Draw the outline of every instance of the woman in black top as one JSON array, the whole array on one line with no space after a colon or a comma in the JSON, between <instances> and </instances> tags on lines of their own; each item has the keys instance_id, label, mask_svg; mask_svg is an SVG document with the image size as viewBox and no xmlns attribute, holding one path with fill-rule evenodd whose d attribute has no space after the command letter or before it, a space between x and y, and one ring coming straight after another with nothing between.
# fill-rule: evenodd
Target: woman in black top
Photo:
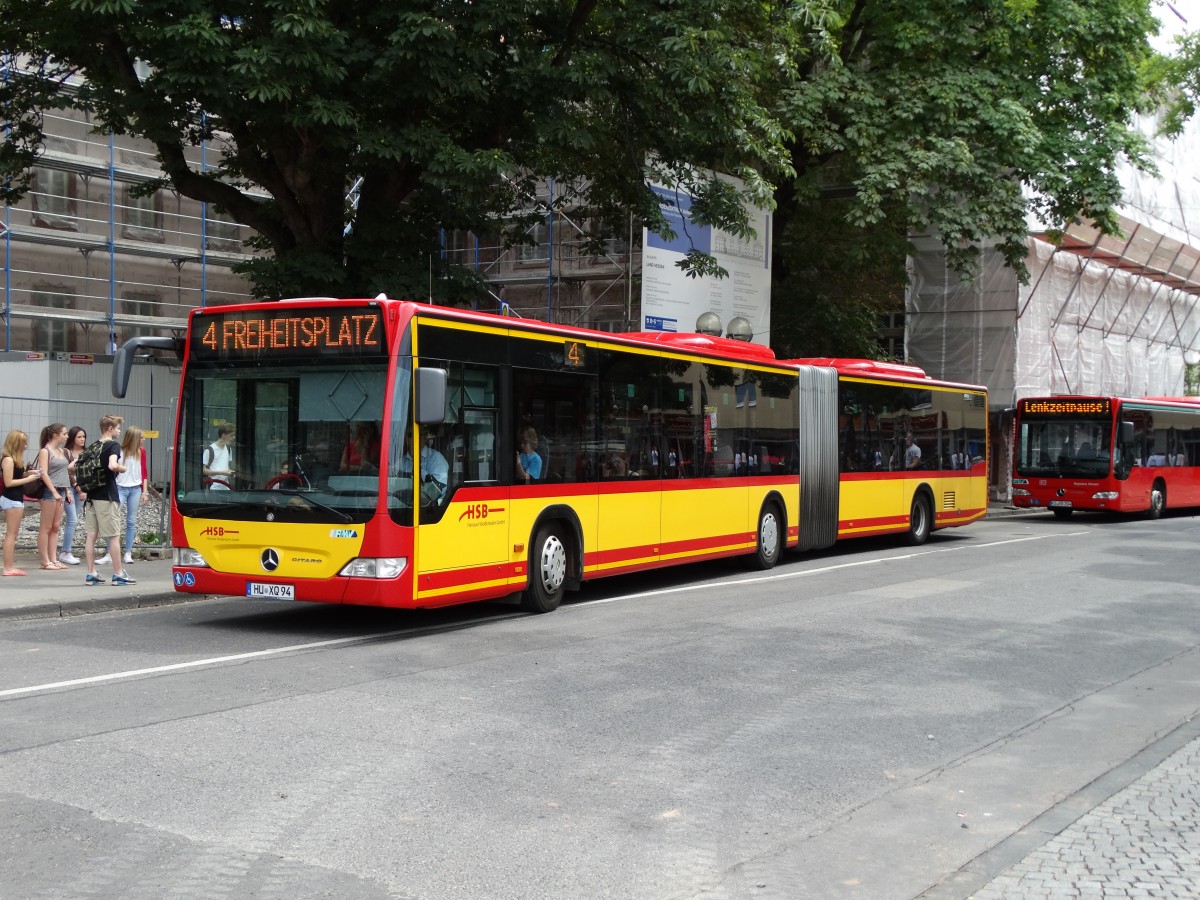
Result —
<instances>
[{"instance_id":1,"label":"woman in black top","mask_svg":"<svg viewBox=\"0 0 1200 900\"><path fill-rule=\"evenodd\" d=\"M8 433L3 446L3 454L0 460L0 474L3 480L3 492L0 496L0 507L3 511L6 525L6 531L3 544L3 576L25 576L26 572L16 567L14 559L16 539L24 512L23 498L25 486L41 479L41 472L34 466L26 468L25 455L28 445L28 436L17 428Z\"/></svg>"}]
</instances>

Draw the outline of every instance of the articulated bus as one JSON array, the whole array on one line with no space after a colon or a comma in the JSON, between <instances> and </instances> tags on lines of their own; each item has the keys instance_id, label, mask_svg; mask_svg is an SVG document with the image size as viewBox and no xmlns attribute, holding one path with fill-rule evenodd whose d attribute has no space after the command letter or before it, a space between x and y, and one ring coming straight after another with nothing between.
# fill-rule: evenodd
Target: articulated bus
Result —
<instances>
[{"instance_id":1,"label":"articulated bus","mask_svg":"<svg viewBox=\"0 0 1200 900\"><path fill-rule=\"evenodd\" d=\"M1168 507L1200 506L1200 397L1126 399L1115 397L1062 395L1018 400L1014 429L1013 502L1017 507L1046 508L1063 518L1080 509L1142 514L1155 519Z\"/></svg>"},{"instance_id":2,"label":"articulated bus","mask_svg":"<svg viewBox=\"0 0 1200 900\"><path fill-rule=\"evenodd\" d=\"M547 612L588 579L740 554L765 570L786 550L825 547L844 537L899 533L920 544L933 529L968 524L986 512L987 403L984 388L932 381L919 368L846 360L779 360L761 345L697 334L608 333L380 297L373 300L300 299L193 310L185 340L145 336L126 342L114 359L113 390L124 397L135 352L144 347L175 347L182 359L170 500L174 584L182 592L423 609L517 594L528 611Z\"/></svg>"}]
</instances>

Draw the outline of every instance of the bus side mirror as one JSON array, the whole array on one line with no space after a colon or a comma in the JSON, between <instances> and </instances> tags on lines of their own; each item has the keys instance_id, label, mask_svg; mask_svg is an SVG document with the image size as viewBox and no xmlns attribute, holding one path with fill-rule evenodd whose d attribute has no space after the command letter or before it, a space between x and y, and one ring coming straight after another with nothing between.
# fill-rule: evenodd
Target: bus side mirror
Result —
<instances>
[{"instance_id":1,"label":"bus side mirror","mask_svg":"<svg viewBox=\"0 0 1200 900\"><path fill-rule=\"evenodd\" d=\"M1121 421L1119 429L1119 443L1127 445L1133 443L1135 434L1134 423L1129 421Z\"/></svg>"},{"instance_id":2,"label":"bus side mirror","mask_svg":"<svg viewBox=\"0 0 1200 900\"><path fill-rule=\"evenodd\" d=\"M181 360L183 356L183 343L181 338L156 336L137 336L125 342L114 354L111 378L111 388L113 396L117 398L124 398L127 392L135 354L140 348L173 350Z\"/></svg>"},{"instance_id":3,"label":"bus side mirror","mask_svg":"<svg viewBox=\"0 0 1200 900\"><path fill-rule=\"evenodd\" d=\"M416 370L416 402L415 419L418 425L437 425L444 423L448 376L447 370L439 368L421 367Z\"/></svg>"}]
</instances>

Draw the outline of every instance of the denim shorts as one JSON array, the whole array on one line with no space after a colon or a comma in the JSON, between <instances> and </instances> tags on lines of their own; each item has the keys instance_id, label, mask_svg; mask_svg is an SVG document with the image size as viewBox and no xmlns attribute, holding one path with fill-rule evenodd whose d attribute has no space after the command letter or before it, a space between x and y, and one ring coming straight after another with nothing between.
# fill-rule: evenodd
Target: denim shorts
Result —
<instances>
[{"instance_id":1,"label":"denim shorts","mask_svg":"<svg viewBox=\"0 0 1200 900\"><path fill-rule=\"evenodd\" d=\"M0 510L23 509L24 505L23 501L14 501L0 495Z\"/></svg>"}]
</instances>

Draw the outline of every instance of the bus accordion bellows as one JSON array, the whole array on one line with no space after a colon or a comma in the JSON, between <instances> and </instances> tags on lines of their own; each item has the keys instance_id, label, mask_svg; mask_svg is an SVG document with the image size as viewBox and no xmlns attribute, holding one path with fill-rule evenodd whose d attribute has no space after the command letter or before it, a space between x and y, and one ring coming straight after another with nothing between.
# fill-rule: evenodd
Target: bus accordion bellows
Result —
<instances>
[{"instance_id":1,"label":"bus accordion bellows","mask_svg":"<svg viewBox=\"0 0 1200 900\"><path fill-rule=\"evenodd\" d=\"M825 548L841 538L898 533L919 544L935 529L964 525L985 515L987 503L987 398L985 388L931 380L918 368L859 360L778 360L769 347L699 334L602 332L379 297L373 300L305 299L194 309L181 347L182 366L170 491L174 583L179 591L245 597L420 608L518 595L528 611L547 612L587 580L693 561L741 555L762 570L776 565L786 549ZM121 347L113 368L114 392L123 396L135 350L172 345L171 339L138 337Z\"/></svg>"},{"instance_id":2,"label":"bus accordion bellows","mask_svg":"<svg viewBox=\"0 0 1200 900\"><path fill-rule=\"evenodd\" d=\"M1060 395L1018 400L1014 423L1013 502L1016 507L1045 508L1064 518L1078 509L1142 514L1157 519L1167 507L1200 506L1200 397L1150 397L1131 399L1107 396Z\"/></svg>"}]
</instances>

